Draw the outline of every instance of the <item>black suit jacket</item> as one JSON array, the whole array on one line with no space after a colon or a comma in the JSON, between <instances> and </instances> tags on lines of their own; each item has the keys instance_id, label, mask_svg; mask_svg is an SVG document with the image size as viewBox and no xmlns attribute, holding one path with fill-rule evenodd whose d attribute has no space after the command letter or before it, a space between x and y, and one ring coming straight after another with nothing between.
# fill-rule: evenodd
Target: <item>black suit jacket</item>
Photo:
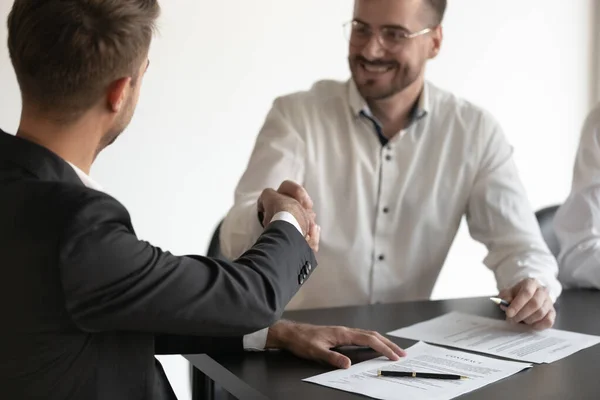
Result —
<instances>
[{"instance_id":1,"label":"black suit jacket","mask_svg":"<svg viewBox=\"0 0 600 400\"><path fill-rule=\"evenodd\" d=\"M254 247L233 263L197 256L177 257L137 238L125 207L106 194L86 188L66 162L45 148L0 131L0 319L0 397L10 399L71 399L100 400L167 399L175 397L154 355L169 353L197 353L242 350L242 336L269 326L279 318L287 303L299 288L308 263L316 268L315 256L300 233L290 224L281 221L270 224Z\"/></svg>"}]
</instances>

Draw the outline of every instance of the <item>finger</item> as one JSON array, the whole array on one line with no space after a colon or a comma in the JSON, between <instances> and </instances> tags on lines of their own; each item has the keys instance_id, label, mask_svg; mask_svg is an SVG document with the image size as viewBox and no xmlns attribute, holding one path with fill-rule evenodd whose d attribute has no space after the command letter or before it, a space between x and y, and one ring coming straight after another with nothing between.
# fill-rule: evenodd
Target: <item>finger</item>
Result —
<instances>
[{"instance_id":1,"label":"finger","mask_svg":"<svg viewBox=\"0 0 600 400\"><path fill-rule=\"evenodd\" d=\"M541 307L530 316L524 319L524 322L529 325L532 325L544 319L552 307L552 301L546 295L546 299Z\"/></svg>"},{"instance_id":2,"label":"finger","mask_svg":"<svg viewBox=\"0 0 600 400\"><path fill-rule=\"evenodd\" d=\"M317 347L314 351L314 356L313 358L324 362L335 367L345 369L349 368L351 365L351 360L347 357L337 352L328 349L323 347Z\"/></svg>"},{"instance_id":3,"label":"finger","mask_svg":"<svg viewBox=\"0 0 600 400\"><path fill-rule=\"evenodd\" d=\"M375 335L371 333L366 333L356 330L351 330L349 333L351 341L350 344L369 347L375 351L391 360L396 361L400 358L395 352L392 348L382 341Z\"/></svg>"},{"instance_id":4,"label":"finger","mask_svg":"<svg viewBox=\"0 0 600 400\"><path fill-rule=\"evenodd\" d=\"M537 290L537 285L535 280L528 279L519 284L520 286L517 293L506 312L506 316L509 318L514 318L522 309L533 297Z\"/></svg>"},{"instance_id":5,"label":"finger","mask_svg":"<svg viewBox=\"0 0 600 400\"><path fill-rule=\"evenodd\" d=\"M374 334L396 354L401 357L405 357L407 355L406 351L384 336L376 332L371 332Z\"/></svg>"},{"instance_id":6,"label":"finger","mask_svg":"<svg viewBox=\"0 0 600 400\"><path fill-rule=\"evenodd\" d=\"M287 180L282 183L277 191L281 194L286 195L295 199L301 204L303 208L308 209L312 209L313 205L313 202L308 193L302 186L290 180Z\"/></svg>"},{"instance_id":7,"label":"finger","mask_svg":"<svg viewBox=\"0 0 600 400\"><path fill-rule=\"evenodd\" d=\"M513 295L511 289L504 289L500 291L497 297L502 299L508 302L509 304L513 299Z\"/></svg>"},{"instance_id":8,"label":"finger","mask_svg":"<svg viewBox=\"0 0 600 400\"><path fill-rule=\"evenodd\" d=\"M554 307L551 307L551 308L548 313L543 319L536 323L532 325L532 328L539 331L551 328L554 325L556 314Z\"/></svg>"},{"instance_id":9,"label":"finger","mask_svg":"<svg viewBox=\"0 0 600 400\"><path fill-rule=\"evenodd\" d=\"M531 316L541 308L544 304L547 297L547 294L544 288L538 288L535 293L530 299L512 319L516 323L523 321Z\"/></svg>"},{"instance_id":10,"label":"finger","mask_svg":"<svg viewBox=\"0 0 600 400\"><path fill-rule=\"evenodd\" d=\"M257 201L257 208L258 212L263 212L263 214L265 210L264 199L265 195L265 191L263 191L259 197Z\"/></svg>"},{"instance_id":11,"label":"finger","mask_svg":"<svg viewBox=\"0 0 600 400\"><path fill-rule=\"evenodd\" d=\"M319 250L320 237L321 227L315 224L312 224L311 228L307 237L306 238L307 242L309 246L315 253Z\"/></svg>"},{"instance_id":12,"label":"finger","mask_svg":"<svg viewBox=\"0 0 600 400\"><path fill-rule=\"evenodd\" d=\"M266 226L271 220L273 216L270 212L266 212L272 208L269 206L273 198L278 194L272 189L265 189L261 194L257 202L257 209L259 213L263 213L263 226L267 227Z\"/></svg>"}]
</instances>

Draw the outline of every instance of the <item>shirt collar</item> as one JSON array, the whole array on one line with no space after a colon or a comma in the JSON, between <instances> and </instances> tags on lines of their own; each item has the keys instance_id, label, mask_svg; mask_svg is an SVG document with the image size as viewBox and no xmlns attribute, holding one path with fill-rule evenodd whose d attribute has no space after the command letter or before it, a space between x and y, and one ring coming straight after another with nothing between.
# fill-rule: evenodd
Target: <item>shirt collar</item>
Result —
<instances>
[{"instance_id":1,"label":"shirt collar","mask_svg":"<svg viewBox=\"0 0 600 400\"><path fill-rule=\"evenodd\" d=\"M367 115L372 117L372 113L368 105L364 99L360 94L353 79L350 79L348 87L349 89L349 103L353 113L357 117L364 113ZM424 86L415 108L414 113L414 120L418 120L426 116L430 111L430 97L428 84L425 82Z\"/></svg>"},{"instance_id":2,"label":"shirt collar","mask_svg":"<svg viewBox=\"0 0 600 400\"><path fill-rule=\"evenodd\" d=\"M101 186L88 175L73 164L69 162L68 163L73 169L79 178L86 187L99 191L103 190Z\"/></svg>"}]
</instances>

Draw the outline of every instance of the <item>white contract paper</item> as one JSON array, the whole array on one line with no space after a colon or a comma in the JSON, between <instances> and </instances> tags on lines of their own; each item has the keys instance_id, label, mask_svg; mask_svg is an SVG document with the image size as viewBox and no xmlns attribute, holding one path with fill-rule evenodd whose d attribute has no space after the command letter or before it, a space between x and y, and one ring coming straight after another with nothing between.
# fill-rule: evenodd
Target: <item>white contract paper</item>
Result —
<instances>
[{"instance_id":1,"label":"white contract paper","mask_svg":"<svg viewBox=\"0 0 600 400\"><path fill-rule=\"evenodd\" d=\"M387 333L392 336L423 341L517 360L538 363L551 363L584 349L600 343L600 337L553 329L542 331L535 331L524 324L511 324L503 320L499 320L455 312L451 312L437 318Z\"/></svg>"},{"instance_id":2,"label":"white contract paper","mask_svg":"<svg viewBox=\"0 0 600 400\"><path fill-rule=\"evenodd\" d=\"M474 354L447 349L420 342L407 349L407 356L395 363L384 357L356 364L345 370L336 370L309 378L304 381L313 383L382 400L419 400L423 399L434 400L447 400L472 391L507 377L533 365L525 363L501 360ZM379 369L418 372L454 374L469 377L465 380L451 380L423 379L407 377L381 377L376 375Z\"/></svg>"}]
</instances>

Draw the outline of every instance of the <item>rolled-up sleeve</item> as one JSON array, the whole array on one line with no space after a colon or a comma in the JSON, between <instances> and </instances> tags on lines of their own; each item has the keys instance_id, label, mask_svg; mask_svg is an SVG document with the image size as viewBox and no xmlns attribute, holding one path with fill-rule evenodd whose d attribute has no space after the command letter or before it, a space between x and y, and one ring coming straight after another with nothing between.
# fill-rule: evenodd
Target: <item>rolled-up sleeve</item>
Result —
<instances>
[{"instance_id":1,"label":"rolled-up sleeve","mask_svg":"<svg viewBox=\"0 0 600 400\"><path fill-rule=\"evenodd\" d=\"M511 287L526 278L534 278L547 288L554 302L559 297L562 288L557 278L558 266L543 238L533 210L530 204L525 190L520 180L513 158L513 150L495 120L490 116L484 116L480 122L482 155L478 172L468 201L467 220L471 236L486 246L489 252L483 263L494 272L499 290Z\"/></svg>"},{"instance_id":2,"label":"rolled-up sleeve","mask_svg":"<svg viewBox=\"0 0 600 400\"><path fill-rule=\"evenodd\" d=\"M281 100L277 99L272 107L258 136L246 170L242 176L236 188L234 204L223 221L220 233L220 244L223 255L229 259L235 259L252 246L263 230L257 215L257 201L262 191L267 188L276 189L284 180L290 180L303 185L305 166L305 144L287 115Z\"/></svg>"}]
</instances>

